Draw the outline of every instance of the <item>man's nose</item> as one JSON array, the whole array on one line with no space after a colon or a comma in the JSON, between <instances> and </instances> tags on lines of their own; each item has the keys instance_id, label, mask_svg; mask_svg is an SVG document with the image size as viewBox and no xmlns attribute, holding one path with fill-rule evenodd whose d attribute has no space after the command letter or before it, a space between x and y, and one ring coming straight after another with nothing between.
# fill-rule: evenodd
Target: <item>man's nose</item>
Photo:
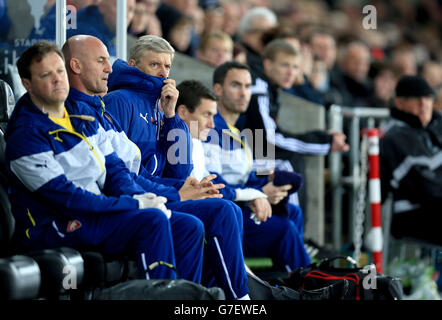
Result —
<instances>
[{"instance_id":1,"label":"man's nose","mask_svg":"<svg viewBox=\"0 0 442 320\"><path fill-rule=\"evenodd\" d=\"M56 83L60 82L62 78L62 75L58 73L55 73L55 74L53 78L53 82Z\"/></svg>"},{"instance_id":2,"label":"man's nose","mask_svg":"<svg viewBox=\"0 0 442 320\"><path fill-rule=\"evenodd\" d=\"M208 129L209 128L213 129L215 127L214 122L213 116L209 121L208 125Z\"/></svg>"},{"instance_id":3,"label":"man's nose","mask_svg":"<svg viewBox=\"0 0 442 320\"><path fill-rule=\"evenodd\" d=\"M108 73L112 73L113 70L111 65L109 61L106 63L106 65L104 71L104 72Z\"/></svg>"}]
</instances>

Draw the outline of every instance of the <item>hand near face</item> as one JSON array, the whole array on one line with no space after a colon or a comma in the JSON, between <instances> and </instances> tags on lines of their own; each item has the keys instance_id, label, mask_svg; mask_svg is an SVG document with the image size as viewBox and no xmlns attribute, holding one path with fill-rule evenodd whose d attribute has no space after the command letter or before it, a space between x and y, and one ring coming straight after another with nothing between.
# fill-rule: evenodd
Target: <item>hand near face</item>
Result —
<instances>
[{"instance_id":1,"label":"hand near face","mask_svg":"<svg viewBox=\"0 0 442 320\"><path fill-rule=\"evenodd\" d=\"M164 113L167 118L171 118L175 116L175 108L179 94L179 91L177 90L175 80L171 79L167 79L165 80L164 81L164 85L162 88L160 102L160 107L161 109Z\"/></svg>"}]
</instances>

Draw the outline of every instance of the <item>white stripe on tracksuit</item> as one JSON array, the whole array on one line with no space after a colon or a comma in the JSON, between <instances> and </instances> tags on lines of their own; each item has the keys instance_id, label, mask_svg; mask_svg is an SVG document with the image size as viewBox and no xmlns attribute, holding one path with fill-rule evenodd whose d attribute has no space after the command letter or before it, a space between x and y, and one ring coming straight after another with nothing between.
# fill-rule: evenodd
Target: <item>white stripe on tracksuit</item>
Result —
<instances>
[{"instance_id":1,"label":"white stripe on tracksuit","mask_svg":"<svg viewBox=\"0 0 442 320\"><path fill-rule=\"evenodd\" d=\"M141 258L143 265L143 267L145 271L145 276L148 281L150 279L148 271L147 263L146 262L145 253L143 253L145 252L141 253Z\"/></svg>"},{"instance_id":2,"label":"white stripe on tracksuit","mask_svg":"<svg viewBox=\"0 0 442 320\"><path fill-rule=\"evenodd\" d=\"M231 281L224 259L221 249L219 245L218 239L215 237L213 238L218 252L225 274L228 284L230 290L235 300L238 299L238 298L232 287Z\"/></svg>"},{"instance_id":3,"label":"white stripe on tracksuit","mask_svg":"<svg viewBox=\"0 0 442 320\"><path fill-rule=\"evenodd\" d=\"M273 144L282 149L283 149L303 154L307 154L324 155L328 154L330 148L330 144L308 143L298 139L291 137L285 137L283 134L276 132L276 124L270 115L269 104L269 96L259 96L258 99L259 111L263 120L264 125L266 133L267 141Z\"/></svg>"},{"instance_id":4,"label":"white stripe on tracksuit","mask_svg":"<svg viewBox=\"0 0 442 320\"><path fill-rule=\"evenodd\" d=\"M441 151L431 156L424 156L426 155L418 156L407 156L401 163L392 173L393 178L390 183L393 188L397 189L402 179L410 172L413 167L418 166L423 166L427 167L432 171L442 165L442 151Z\"/></svg>"},{"instance_id":5,"label":"white stripe on tracksuit","mask_svg":"<svg viewBox=\"0 0 442 320\"><path fill-rule=\"evenodd\" d=\"M78 187L101 195L101 189L105 182L106 174L106 170L104 166L105 158L112 150L110 143L106 140L103 141L103 136L104 130L100 127L98 133L92 136L83 139L70 149L55 155L52 150L23 156L10 162L10 166L11 170L29 190L33 192L45 184L58 176L63 174ZM38 172L34 169L38 167ZM67 130L62 131L67 132Z\"/></svg>"}]
</instances>

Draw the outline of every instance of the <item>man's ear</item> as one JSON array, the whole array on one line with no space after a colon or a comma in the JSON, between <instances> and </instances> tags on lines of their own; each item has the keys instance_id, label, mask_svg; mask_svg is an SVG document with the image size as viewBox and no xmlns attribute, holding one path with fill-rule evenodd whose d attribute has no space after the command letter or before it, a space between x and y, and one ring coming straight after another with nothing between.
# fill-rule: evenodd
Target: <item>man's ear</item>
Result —
<instances>
[{"instance_id":1,"label":"man's ear","mask_svg":"<svg viewBox=\"0 0 442 320\"><path fill-rule=\"evenodd\" d=\"M128 65L134 67L136 65L136 61L134 59L130 59L128 62Z\"/></svg>"},{"instance_id":2,"label":"man's ear","mask_svg":"<svg viewBox=\"0 0 442 320\"><path fill-rule=\"evenodd\" d=\"M23 86L26 90L28 93L30 90L30 86L31 88L30 81L31 80L24 78L22 78L21 81Z\"/></svg>"},{"instance_id":3,"label":"man's ear","mask_svg":"<svg viewBox=\"0 0 442 320\"><path fill-rule=\"evenodd\" d=\"M70 69L74 72L73 73L77 74L81 73L81 65L80 61L76 58L71 58L69 62Z\"/></svg>"},{"instance_id":4,"label":"man's ear","mask_svg":"<svg viewBox=\"0 0 442 320\"><path fill-rule=\"evenodd\" d=\"M213 92L214 92L216 96L221 97L222 93L222 85L218 83L215 83L213 86Z\"/></svg>"},{"instance_id":5,"label":"man's ear","mask_svg":"<svg viewBox=\"0 0 442 320\"><path fill-rule=\"evenodd\" d=\"M176 113L181 119L185 120L187 116L188 110L186 106L182 104L178 106L177 109Z\"/></svg>"}]
</instances>

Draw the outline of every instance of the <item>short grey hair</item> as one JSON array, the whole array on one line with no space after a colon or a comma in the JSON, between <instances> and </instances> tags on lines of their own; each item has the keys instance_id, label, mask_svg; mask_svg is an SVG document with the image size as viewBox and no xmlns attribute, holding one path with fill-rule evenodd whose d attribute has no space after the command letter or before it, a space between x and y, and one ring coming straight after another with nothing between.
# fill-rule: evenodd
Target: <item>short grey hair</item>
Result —
<instances>
[{"instance_id":1,"label":"short grey hair","mask_svg":"<svg viewBox=\"0 0 442 320\"><path fill-rule=\"evenodd\" d=\"M130 51L130 55L129 59L133 59L136 63L145 55L147 51L152 51L158 53L167 53L171 55L171 60L173 60L175 51L168 41L161 37L153 35L145 35L138 38L134 46Z\"/></svg>"},{"instance_id":2,"label":"short grey hair","mask_svg":"<svg viewBox=\"0 0 442 320\"><path fill-rule=\"evenodd\" d=\"M277 17L275 13L269 9L265 7L255 7L247 11L241 19L238 28L238 34L241 35L246 32L250 30L252 25L252 21L256 18L263 18L261 19L269 20L273 25L277 25L277 21L278 23Z\"/></svg>"}]
</instances>

